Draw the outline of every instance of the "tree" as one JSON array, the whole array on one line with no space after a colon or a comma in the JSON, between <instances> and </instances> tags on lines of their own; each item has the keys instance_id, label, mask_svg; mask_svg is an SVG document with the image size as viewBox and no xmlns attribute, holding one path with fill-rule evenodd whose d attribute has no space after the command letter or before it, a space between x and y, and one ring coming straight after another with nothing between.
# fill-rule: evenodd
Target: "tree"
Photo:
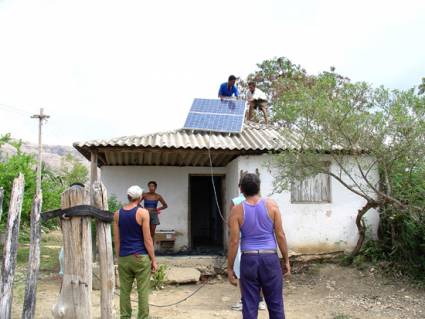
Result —
<instances>
[{"instance_id":1,"label":"tree","mask_svg":"<svg viewBox=\"0 0 425 319\"><path fill-rule=\"evenodd\" d=\"M36 163L34 156L22 153L20 148L22 143L19 141L13 141L8 133L0 138L4 142L0 144L0 148L4 143L8 143L14 146L17 150L16 154L9 157L2 158L0 161L0 185L5 189L4 196L3 207L5 212L7 212L9 208L9 204L12 186L14 178L20 173L24 174L25 178L24 198L22 208L21 219L22 217L22 225L30 221L28 217L32 206L32 201L35 191L35 172L34 168ZM4 223L6 219L2 219L2 223Z\"/></svg>"},{"instance_id":2,"label":"tree","mask_svg":"<svg viewBox=\"0 0 425 319\"><path fill-rule=\"evenodd\" d=\"M87 167L77 160L72 154L68 153L62 161L62 166L60 171L60 175L62 178L62 182L65 187L69 187L72 183L78 183L85 184L88 180L88 171Z\"/></svg>"},{"instance_id":3,"label":"tree","mask_svg":"<svg viewBox=\"0 0 425 319\"><path fill-rule=\"evenodd\" d=\"M347 78L339 75L332 70L315 76L310 76L302 72L295 76L281 76L281 67L276 68L276 63L267 63L267 67L263 73L274 80L268 86L272 90L275 125L290 127L298 145L293 149L277 155L274 163L278 169L278 176L275 180L277 189L289 189L294 182L320 173L329 175L349 190L365 199L365 206L358 211L356 223L360 237L351 255L355 255L360 251L365 238L366 226L362 217L372 208L384 208L390 206L401 212L415 216L423 212L423 206L418 204L419 194L414 179L425 178L424 164L425 158L425 97L416 94L414 89L403 91L391 91L382 87L374 88L363 82L353 83ZM336 166L338 170L331 170L323 163L330 159ZM394 190L402 184L404 191ZM405 173L400 180L400 170ZM375 171L379 172L379 178L376 177ZM272 76L274 67L276 75Z\"/></svg>"},{"instance_id":4,"label":"tree","mask_svg":"<svg viewBox=\"0 0 425 319\"><path fill-rule=\"evenodd\" d=\"M425 94L425 76L423 79L422 77L422 82L418 87L418 94L420 95Z\"/></svg>"},{"instance_id":5,"label":"tree","mask_svg":"<svg viewBox=\"0 0 425 319\"><path fill-rule=\"evenodd\" d=\"M16 154L8 157L0 158L0 184L5 190L3 203L4 207L4 211L8 211L10 196L13 180L20 172L24 174L25 178L25 183L24 198L22 212L22 224L24 227L28 225L30 220L30 214L35 191L35 174L36 160L32 154L26 154L21 151L22 142L12 139L9 133L0 137L0 148L6 143L10 144L16 148ZM62 169L58 172L53 171L43 163L42 170L43 210L55 209L60 207L60 195L69 185L76 182L85 183L88 178L88 171L86 167L69 154L65 158L62 164ZM1 221L4 223L5 219Z\"/></svg>"}]
</instances>

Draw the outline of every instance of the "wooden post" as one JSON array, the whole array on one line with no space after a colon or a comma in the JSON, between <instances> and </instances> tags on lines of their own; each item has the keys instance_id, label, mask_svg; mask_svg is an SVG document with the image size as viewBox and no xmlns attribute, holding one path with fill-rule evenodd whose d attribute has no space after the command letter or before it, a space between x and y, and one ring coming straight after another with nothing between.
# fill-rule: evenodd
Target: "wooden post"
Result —
<instances>
[{"instance_id":1,"label":"wooden post","mask_svg":"<svg viewBox=\"0 0 425 319\"><path fill-rule=\"evenodd\" d=\"M30 245L29 260L27 277L23 309L22 315L22 319L31 319L35 317L36 296L37 288L37 279L39 270L40 262L40 249L41 229L40 216L42 204L42 195L40 191L40 194L36 195L34 199L31 214L31 222Z\"/></svg>"},{"instance_id":2,"label":"wooden post","mask_svg":"<svg viewBox=\"0 0 425 319\"><path fill-rule=\"evenodd\" d=\"M90 173L90 187L91 191L93 191L92 187L95 182L98 181L98 166L97 168L98 161L98 157L96 152L91 152ZM97 255L97 251L96 234L92 234L92 248L93 262L96 262ZM93 201L91 201L91 205L93 205Z\"/></svg>"},{"instance_id":3,"label":"wooden post","mask_svg":"<svg viewBox=\"0 0 425 319\"><path fill-rule=\"evenodd\" d=\"M96 228L97 242L99 253L99 264L101 299L100 303L101 307L101 319L111 319L115 318L114 295L115 281L115 277L113 257L111 231L111 224L96 220ZM100 209L108 210L107 190L101 182L97 181L92 186L92 205Z\"/></svg>"},{"instance_id":4,"label":"wooden post","mask_svg":"<svg viewBox=\"0 0 425 319\"><path fill-rule=\"evenodd\" d=\"M91 302L92 280L92 253L91 226L91 217L73 217L68 219L61 219L61 226L63 234L64 248L64 273L61 292L57 303L54 307L52 311L54 318L74 319L87 318L91 318ZM90 201L89 190L78 185L75 185L64 191L61 197L61 208L64 209L79 205L89 205Z\"/></svg>"},{"instance_id":5,"label":"wooden post","mask_svg":"<svg viewBox=\"0 0 425 319\"><path fill-rule=\"evenodd\" d=\"M43 121L51 117L50 116L45 114L44 113L44 109L40 107L40 113L35 115L31 116L31 118L35 118L39 120L39 128L38 135L39 133L38 156L37 166L36 187L36 194L39 194L41 191L41 177L42 157L42 129Z\"/></svg>"},{"instance_id":6,"label":"wooden post","mask_svg":"<svg viewBox=\"0 0 425 319\"><path fill-rule=\"evenodd\" d=\"M4 194L4 190L1 186L0 188L0 221L1 221L3 210L3 204Z\"/></svg>"},{"instance_id":7,"label":"wooden post","mask_svg":"<svg viewBox=\"0 0 425 319\"><path fill-rule=\"evenodd\" d=\"M3 253L1 286L0 289L0 318L5 319L10 319L11 315L13 294L12 295L13 282L15 273L18 243L18 239L21 213L23 200L24 188L24 176L20 173L18 177L14 181L11 196L8 216L6 240L4 246Z\"/></svg>"},{"instance_id":8,"label":"wooden post","mask_svg":"<svg viewBox=\"0 0 425 319\"><path fill-rule=\"evenodd\" d=\"M93 185L98 179L98 165L97 167L98 161L98 157L96 152L91 152L91 157L90 176L90 185Z\"/></svg>"}]
</instances>

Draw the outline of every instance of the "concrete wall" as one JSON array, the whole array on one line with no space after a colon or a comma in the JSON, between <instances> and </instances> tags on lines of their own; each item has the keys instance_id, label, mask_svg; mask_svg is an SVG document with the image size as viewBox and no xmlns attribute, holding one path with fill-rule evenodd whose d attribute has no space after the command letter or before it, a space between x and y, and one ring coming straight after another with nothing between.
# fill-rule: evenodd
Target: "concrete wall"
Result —
<instances>
[{"instance_id":1,"label":"concrete wall","mask_svg":"<svg viewBox=\"0 0 425 319\"><path fill-rule=\"evenodd\" d=\"M273 179L276 174L276 170L269 170L266 163L270 158L268 154L261 156L246 156L237 158L237 168L253 172L258 168L262 184L262 195L271 197L280 205L284 227L287 237L289 248L297 253L318 253L352 249L356 243L358 236L355 220L358 211L365 203L364 199L348 190L340 183L331 177L331 203L325 203L291 204L290 192L273 193ZM376 234L379 220L379 215L374 209L365 216L373 234ZM339 173L338 168L335 162L331 162L331 171ZM375 170L372 174L374 180L378 181L378 174ZM349 169L355 170L353 163Z\"/></svg>"},{"instance_id":2,"label":"concrete wall","mask_svg":"<svg viewBox=\"0 0 425 319\"><path fill-rule=\"evenodd\" d=\"M331 178L331 203L297 204L292 204L290 198L290 192L273 193L273 180L277 170L269 170L266 164L270 158L268 154L261 156L247 156L239 157L223 168L214 168L214 174L225 174L224 205L224 212L227 217L231 199L239 194L238 185L240 170L255 172L258 168L262 182L262 195L271 197L276 200L280 207L283 216L284 228L286 232L290 249L300 253L317 253L344 250L349 250L355 246L358 237L355 219L357 212L365 203L362 198L349 191L335 179ZM158 184L158 191L165 199L170 207L160 215L161 224L158 229L173 229L177 231L176 250L187 248L189 243L188 200L189 174L210 174L210 168L182 167L126 166L124 167L102 167L102 179L108 190L109 194L115 194L121 202L126 202L126 191L129 186L135 184L139 185L146 189L146 183L150 180L156 180ZM365 217L374 235L378 226L379 217L376 211L370 211ZM335 163L331 163L331 171L337 172L338 168ZM227 238L227 225L224 229L225 238ZM378 180L377 172L372 172L373 176Z\"/></svg>"},{"instance_id":3,"label":"concrete wall","mask_svg":"<svg viewBox=\"0 0 425 319\"><path fill-rule=\"evenodd\" d=\"M159 217L161 224L157 229L164 230L174 229L177 233L175 249L179 250L187 248L189 241L188 207L189 201L188 195L190 174L210 174L210 168L155 166L106 166L102 168L102 180L107 188L109 195L114 194L123 204L127 201L126 196L126 192L129 186L134 185L140 185L145 191L147 188L147 182L154 179L158 184L157 192L163 196L169 207L161 213ZM226 168L214 168L214 174L226 174Z\"/></svg>"},{"instance_id":4,"label":"concrete wall","mask_svg":"<svg viewBox=\"0 0 425 319\"><path fill-rule=\"evenodd\" d=\"M226 200L225 205L226 219L230 213L231 199L239 196L239 189L238 185L240 177L238 166L238 159L235 159L226 166L225 195ZM224 229L224 240L226 244L228 241L228 227L226 222Z\"/></svg>"}]
</instances>

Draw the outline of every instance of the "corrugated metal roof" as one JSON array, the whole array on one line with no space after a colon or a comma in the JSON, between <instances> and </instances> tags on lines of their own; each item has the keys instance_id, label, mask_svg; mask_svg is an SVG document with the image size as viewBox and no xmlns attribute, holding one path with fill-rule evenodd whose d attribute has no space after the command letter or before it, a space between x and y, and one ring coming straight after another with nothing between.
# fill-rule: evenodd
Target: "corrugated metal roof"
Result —
<instances>
[{"instance_id":1,"label":"corrugated metal roof","mask_svg":"<svg viewBox=\"0 0 425 319\"><path fill-rule=\"evenodd\" d=\"M242 150L247 151L251 150L260 151L269 151L286 149L295 147L296 141L293 133L286 129L277 128L270 126L261 125L249 122L244 128L240 134L233 134L213 132L205 132L180 129L172 131L155 133L139 136L126 136L115 138L108 140L95 140L83 142L77 142L72 145L79 150L106 147L165 148L194 149L229 150Z\"/></svg>"},{"instance_id":2,"label":"corrugated metal roof","mask_svg":"<svg viewBox=\"0 0 425 319\"><path fill-rule=\"evenodd\" d=\"M225 166L236 157L240 155L257 154L294 148L297 144L294 134L289 130L247 122L240 134L195 131L182 129L139 136L127 136L106 140L96 140L74 143L74 147L89 160L91 151L98 153L99 165L160 165L183 166L210 166L209 154L211 154L213 166Z\"/></svg>"}]
</instances>

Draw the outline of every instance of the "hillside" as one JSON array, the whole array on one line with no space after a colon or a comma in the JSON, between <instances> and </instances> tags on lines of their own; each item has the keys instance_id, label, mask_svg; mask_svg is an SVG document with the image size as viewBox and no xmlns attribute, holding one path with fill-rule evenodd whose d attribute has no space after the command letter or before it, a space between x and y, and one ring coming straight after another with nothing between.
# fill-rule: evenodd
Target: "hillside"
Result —
<instances>
[{"instance_id":1,"label":"hillside","mask_svg":"<svg viewBox=\"0 0 425 319\"><path fill-rule=\"evenodd\" d=\"M43 145L43 162L50 168L54 170L59 170L65 161L66 155L70 154L80 162L88 168L90 163L77 151L73 147L69 146L59 145ZM7 157L16 154L17 151L15 147L9 144L4 144L0 149L0 157ZM27 142L23 142L21 149L24 153L32 154L37 155L38 151L38 146L34 144Z\"/></svg>"}]
</instances>

